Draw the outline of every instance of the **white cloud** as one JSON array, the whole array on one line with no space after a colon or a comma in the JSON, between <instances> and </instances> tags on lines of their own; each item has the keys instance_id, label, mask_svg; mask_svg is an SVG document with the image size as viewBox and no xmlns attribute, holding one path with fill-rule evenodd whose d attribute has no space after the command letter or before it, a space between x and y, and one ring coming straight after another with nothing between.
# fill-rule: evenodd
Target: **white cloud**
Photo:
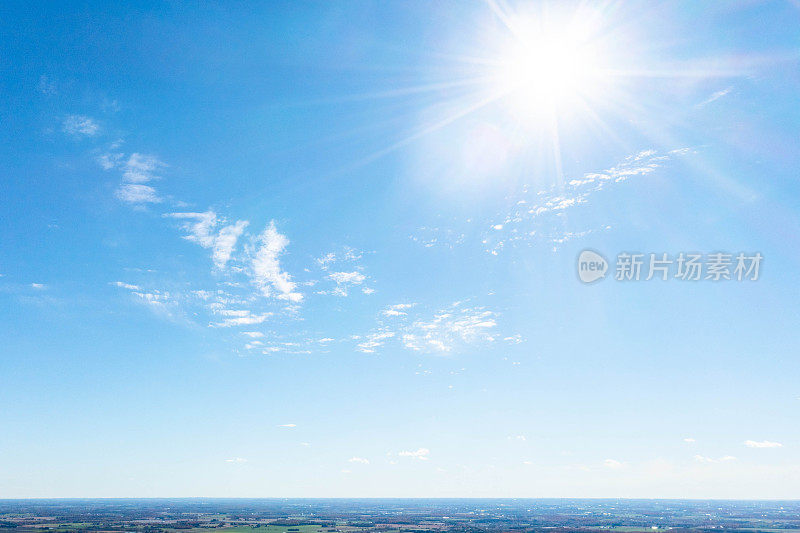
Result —
<instances>
[{"instance_id":1,"label":"white cloud","mask_svg":"<svg viewBox=\"0 0 800 533\"><path fill-rule=\"evenodd\" d=\"M397 304L386 307L379 314L387 319L380 322L381 326L366 336L366 340L356 346L359 351L371 353L384 344L389 338L397 337L406 349L426 353L447 353L461 348L465 345L492 342L502 337L494 333L497 326L496 313L481 307L465 307L462 302L455 302L448 307L437 312L430 318L419 318L420 313L416 314L417 318L411 319L408 315L410 309L417 305L413 303ZM514 340L516 336L506 338Z\"/></svg>"},{"instance_id":2,"label":"white cloud","mask_svg":"<svg viewBox=\"0 0 800 533\"><path fill-rule=\"evenodd\" d=\"M768 441L767 440L761 441L748 440L744 442L744 446L751 448L778 448L784 445L778 442Z\"/></svg>"},{"instance_id":3,"label":"white cloud","mask_svg":"<svg viewBox=\"0 0 800 533\"><path fill-rule=\"evenodd\" d=\"M176 302L174 296L170 293L166 291L153 290L148 292L141 290L132 290L131 293L135 297L137 301L144 304L150 309L157 314L170 319L175 319L174 311L176 310Z\"/></svg>"},{"instance_id":4,"label":"white cloud","mask_svg":"<svg viewBox=\"0 0 800 533\"><path fill-rule=\"evenodd\" d=\"M606 459L603 464L606 468L613 469L618 469L624 466L624 463L621 462L613 459Z\"/></svg>"},{"instance_id":5,"label":"white cloud","mask_svg":"<svg viewBox=\"0 0 800 533\"><path fill-rule=\"evenodd\" d=\"M253 314L248 310L225 310L217 313L223 316L227 316L222 321L211 324L217 327L232 327L258 324L262 323L273 314L271 313Z\"/></svg>"},{"instance_id":6,"label":"white cloud","mask_svg":"<svg viewBox=\"0 0 800 533\"><path fill-rule=\"evenodd\" d=\"M426 448L419 448L414 451L404 451L398 452L397 456L406 457L410 457L414 459L423 460L429 460L430 450Z\"/></svg>"},{"instance_id":7,"label":"white cloud","mask_svg":"<svg viewBox=\"0 0 800 533\"><path fill-rule=\"evenodd\" d=\"M357 345L357 350L366 353L374 353L376 348L383 346L386 340L394 337L397 333L390 331L381 331L368 334L366 340Z\"/></svg>"},{"instance_id":8,"label":"white cloud","mask_svg":"<svg viewBox=\"0 0 800 533\"><path fill-rule=\"evenodd\" d=\"M354 262L360 260L363 254L359 251L349 247L345 247L342 252L330 252L323 256L315 260L323 270L328 270L329 266L336 263L347 262Z\"/></svg>"},{"instance_id":9,"label":"white cloud","mask_svg":"<svg viewBox=\"0 0 800 533\"><path fill-rule=\"evenodd\" d=\"M122 288L134 291L140 291L141 289L139 286L119 281L116 281L112 283L112 284L120 288Z\"/></svg>"},{"instance_id":10,"label":"white cloud","mask_svg":"<svg viewBox=\"0 0 800 533\"><path fill-rule=\"evenodd\" d=\"M519 192L518 199L514 206L500 215L499 220L488 222L489 229L483 232L481 243L487 252L497 256L505 248L516 244L543 241L550 244L559 244L597 232L608 229L607 223L596 227L565 231L562 223L554 218L560 216L567 210L571 210L588 203L594 194L613 185L638 176L645 176L652 173L676 156L685 153L681 148L662 155L654 150L644 150L628 156L613 167L597 172L589 172L569 180L564 186L556 186L536 191L525 188Z\"/></svg>"},{"instance_id":11,"label":"white cloud","mask_svg":"<svg viewBox=\"0 0 800 533\"><path fill-rule=\"evenodd\" d=\"M82 115L68 115L63 122L63 131L67 133L78 137L83 136L92 136L96 135L100 132L100 128L96 121L90 117Z\"/></svg>"},{"instance_id":12,"label":"white cloud","mask_svg":"<svg viewBox=\"0 0 800 533\"><path fill-rule=\"evenodd\" d=\"M356 457L354 456L348 460L348 462L355 463L365 464L369 464L369 460L365 458L360 457Z\"/></svg>"},{"instance_id":13,"label":"white cloud","mask_svg":"<svg viewBox=\"0 0 800 533\"><path fill-rule=\"evenodd\" d=\"M415 302L410 304L397 304L389 306L380 313L386 316L403 316L407 315L406 310L411 308L415 306Z\"/></svg>"},{"instance_id":14,"label":"white cloud","mask_svg":"<svg viewBox=\"0 0 800 533\"><path fill-rule=\"evenodd\" d=\"M287 428L292 429L290 428L295 428L297 427L296 424L292 423L288 423L286 424L282 424L277 427Z\"/></svg>"},{"instance_id":15,"label":"white cloud","mask_svg":"<svg viewBox=\"0 0 800 533\"><path fill-rule=\"evenodd\" d=\"M736 460L736 457L728 455L717 458L713 458L697 454L694 456L694 460L698 462L705 463L722 463L734 461Z\"/></svg>"},{"instance_id":16,"label":"white cloud","mask_svg":"<svg viewBox=\"0 0 800 533\"><path fill-rule=\"evenodd\" d=\"M359 284L363 282L366 276L358 272L334 272L329 274L328 278L332 280L339 284Z\"/></svg>"},{"instance_id":17,"label":"white cloud","mask_svg":"<svg viewBox=\"0 0 800 533\"><path fill-rule=\"evenodd\" d=\"M449 308L439 312L430 320L419 319L413 322L402 338L403 344L406 348L416 351L439 352L449 352L460 344L471 344L477 342L491 342L495 340L491 332L497 325L494 312L480 308L461 308L457 302Z\"/></svg>"},{"instance_id":18,"label":"white cloud","mask_svg":"<svg viewBox=\"0 0 800 533\"><path fill-rule=\"evenodd\" d=\"M277 231L273 220L258 238L258 248L252 253L251 262L251 274L253 281L265 296L272 296L274 292L278 293L277 298L299 303L303 297L302 293L296 292L296 284L291 280L291 276L286 272L281 271L279 257L289 243L289 239Z\"/></svg>"},{"instance_id":19,"label":"white cloud","mask_svg":"<svg viewBox=\"0 0 800 533\"><path fill-rule=\"evenodd\" d=\"M172 218L186 220L182 227L188 234L184 238L201 246L212 250L212 258L215 268L222 269L226 266L231 257L238 240L248 225L248 221L240 220L233 224L225 226L216 231L217 226L225 223L225 219L220 219L214 211L209 210L204 212L172 213L165 215Z\"/></svg>"},{"instance_id":20,"label":"white cloud","mask_svg":"<svg viewBox=\"0 0 800 533\"><path fill-rule=\"evenodd\" d=\"M247 462L247 459L239 457L237 457L233 458L225 459L225 462L232 463L243 463Z\"/></svg>"},{"instance_id":21,"label":"white cloud","mask_svg":"<svg viewBox=\"0 0 800 533\"><path fill-rule=\"evenodd\" d=\"M119 186L115 194L120 200L130 203L157 203L162 201L154 188L146 183L159 177L152 173L165 165L154 156L132 153L122 167L123 174L122 179L123 183ZM123 158L125 154L110 152L97 157L98 163L106 170L116 167ZM116 142L111 145L112 150L117 148L120 143Z\"/></svg>"},{"instance_id":22,"label":"white cloud","mask_svg":"<svg viewBox=\"0 0 800 533\"><path fill-rule=\"evenodd\" d=\"M244 331L240 333L251 338L261 338L265 336L262 332L254 331Z\"/></svg>"},{"instance_id":23,"label":"white cloud","mask_svg":"<svg viewBox=\"0 0 800 533\"><path fill-rule=\"evenodd\" d=\"M132 153L124 165L123 170L123 180L130 183L145 183L160 177L153 173L166 165L153 155L149 155L137 153Z\"/></svg>"},{"instance_id":24,"label":"white cloud","mask_svg":"<svg viewBox=\"0 0 800 533\"><path fill-rule=\"evenodd\" d=\"M30 284L33 289L42 289L46 288L46 286L45 284L37 283L32 283Z\"/></svg>"},{"instance_id":25,"label":"white cloud","mask_svg":"<svg viewBox=\"0 0 800 533\"><path fill-rule=\"evenodd\" d=\"M119 163L124 154L120 153L112 153L108 153L102 154L96 158L97 163L105 170L110 170L116 167Z\"/></svg>"},{"instance_id":26,"label":"white cloud","mask_svg":"<svg viewBox=\"0 0 800 533\"><path fill-rule=\"evenodd\" d=\"M340 296L347 296L349 286L362 284L366 278L362 273L355 271L351 272L332 272L326 277L336 283L337 287L331 293Z\"/></svg>"},{"instance_id":27,"label":"white cloud","mask_svg":"<svg viewBox=\"0 0 800 533\"><path fill-rule=\"evenodd\" d=\"M693 438L684 438L683 441L687 443L694 443L697 441Z\"/></svg>"},{"instance_id":28,"label":"white cloud","mask_svg":"<svg viewBox=\"0 0 800 533\"><path fill-rule=\"evenodd\" d=\"M727 87L727 88L715 92L709 97L705 100L699 103L694 107L700 108L705 106L731 93L734 87Z\"/></svg>"},{"instance_id":29,"label":"white cloud","mask_svg":"<svg viewBox=\"0 0 800 533\"><path fill-rule=\"evenodd\" d=\"M117 189L116 194L117 198L125 202L137 204L140 203L158 203L162 201L153 187L140 184L131 184L123 184Z\"/></svg>"}]
</instances>

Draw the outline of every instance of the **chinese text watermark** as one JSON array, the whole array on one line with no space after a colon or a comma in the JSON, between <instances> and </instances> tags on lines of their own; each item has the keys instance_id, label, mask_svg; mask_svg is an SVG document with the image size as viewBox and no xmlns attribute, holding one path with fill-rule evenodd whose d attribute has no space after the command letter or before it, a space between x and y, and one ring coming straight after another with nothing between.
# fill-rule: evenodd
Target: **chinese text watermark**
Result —
<instances>
[{"instance_id":1,"label":"chinese text watermark","mask_svg":"<svg viewBox=\"0 0 800 533\"><path fill-rule=\"evenodd\" d=\"M636 253L622 252L617 255L614 268L610 269L608 261L599 253L592 250L584 250L579 254L577 263L578 277L583 283L591 283L605 278L608 271L612 270L615 281L642 281L658 280L665 281L673 279L681 281L758 281L763 257L759 252L749 253L741 252L737 253L715 252L706 254L689 252L682 252L671 255L667 253Z\"/></svg>"}]
</instances>

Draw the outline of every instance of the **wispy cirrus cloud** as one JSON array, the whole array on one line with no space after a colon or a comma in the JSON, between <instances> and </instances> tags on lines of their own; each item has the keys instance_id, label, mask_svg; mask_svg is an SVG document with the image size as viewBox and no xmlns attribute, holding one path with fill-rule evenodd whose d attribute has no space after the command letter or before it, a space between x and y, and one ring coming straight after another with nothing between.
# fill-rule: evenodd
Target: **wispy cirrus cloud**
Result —
<instances>
[{"instance_id":1,"label":"wispy cirrus cloud","mask_svg":"<svg viewBox=\"0 0 800 533\"><path fill-rule=\"evenodd\" d=\"M364 268L359 263L363 256L362 252L346 246L343 250L336 252L330 252L316 260L317 264L324 273L324 279L336 285L331 289L320 289L315 294L326 295L333 295L343 297L347 297L353 287L360 286L362 294L374 294L374 289L364 285L368 278L363 272Z\"/></svg>"},{"instance_id":2,"label":"wispy cirrus cloud","mask_svg":"<svg viewBox=\"0 0 800 533\"><path fill-rule=\"evenodd\" d=\"M731 462L736 460L736 457L730 455L726 455L718 458L714 458L698 454L693 456L696 462L710 464Z\"/></svg>"},{"instance_id":3,"label":"wispy cirrus cloud","mask_svg":"<svg viewBox=\"0 0 800 533\"><path fill-rule=\"evenodd\" d=\"M497 325L495 312L479 307L464 307L459 303L455 303L448 308L437 313L431 319L418 319L412 322L404 331L402 338L403 345L409 349L422 352L449 352L461 345L479 342L493 342L495 338L494 331Z\"/></svg>"},{"instance_id":4,"label":"wispy cirrus cloud","mask_svg":"<svg viewBox=\"0 0 800 533\"><path fill-rule=\"evenodd\" d=\"M717 100L726 96L732 92L733 88L732 86L715 92L706 99L699 103L694 107L701 108Z\"/></svg>"},{"instance_id":5,"label":"wispy cirrus cloud","mask_svg":"<svg viewBox=\"0 0 800 533\"><path fill-rule=\"evenodd\" d=\"M188 233L184 238L201 246L212 250L212 260L216 269L224 269L231 257L237 242L250 222L244 220L240 220L233 224L227 225L225 219L219 218L214 211L209 210L204 212L197 212L169 213L164 216L185 221L181 228Z\"/></svg>"},{"instance_id":6,"label":"wispy cirrus cloud","mask_svg":"<svg viewBox=\"0 0 800 533\"><path fill-rule=\"evenodd\" d=\"M418 448L417 450L403 451L398 452L397 455L400 457L406 457L418 460L428 460L430 455L430 450L426 448Z\"/></svg>"},{"instance_id":7,"label":"wispy cirrus cloud","mask_svg":"<svg viewBox=\"0 0 800 533\"><path fill-rule=\"evenodd\" d=\"M83 115L69 115L64 118L62 125L62 128L64 132L75 137L91 137L100 134L100 126L93 118Z\"/></svg>"},{"instance_id":8,"label":"wispy cirrus cloud","mask_svg":"<svg viewBox=\"0 0 800 533\"><path fill-rule=\"evenodd\" d=\"M160 169L166 167L166 164L161 161L156 157L152 155L136 153L132 153L123 165L123 180L130 183L146 183L161 177L155 173Z\"/></svg>"},{"instance_id":9,"label":"wispy cirrus cloud","mask_svg":"<svg viewBox=\"0 0 800 533\"><path fill-rule=\"evenodd\" d=\"M383 346L391 339L398 339L401 347L417 352L435 354L455 352L465 347L494 342L499 339L522 342L520 335L506 336L498 334L497 312L478 306L469 306L462 302L456 302L429 315L417 308L415 304L397 304L386 307L379 314L380 326L366 335L362 341L357 344L357 351L372 353ZM415 310L414 316L408 316L411 309Z\"/></svg>"},{"instance_id":10,"label":"wispy cirrus cloud","mask_svg":"<svg viewBox=\"0 0 800 533\"><path fill-rule=\"evenodd\" d=\"M360 272L355 271L351 272L332 272L326 277L335 282L337 286L333 289L332 293L339 296L347 296L348 294L349 287L362 284L367 277Z\"/></svg>"},{"instance_id":11,"label":"wispy cirrus cloud","mask_svg":"<svg viewBox=\"0 0 800 533\"><path fill-rule=\"evenodd\" d=\"M159 203L163 201L154 188L150 186L141 184L121 184L115 194L117 198L124 202L134 204Z\"/></svg>"},{"instance_id":12,"label":"wispy cirrus cloud","mask_svg":"<svg viewBox=\"0 0 800 533\"><path fill-rule=\"evenodd\" d=\"M771 441L765 440L761 441L747 440L744 441L744 445L749 448L777 448L784 447L782 443Z\"/></svg>"},{"instance_id":13,"label":"wispy cirrus cloud","mask_svg":"<svg viewBox=\"0 0 800 533\"><path fill-rule=\"evenodd\" d=\"M132 204L154 204L163 202L163 199L152 185L147 184L152 181L161 178L154 172L167 166L155 156L137 153L131 153L126 160L124 152L117 151L121 145L121 141L116 141L110 145L108 150L96 157L97 163L106 171L117 169L121 172L121 182L114 194L121 201Z\"/></svg>"},{"instance_id":14,"label":"wispy cirrus cloud","mask_svg":"<svg viewBox=\"0 0 800 533\"><path fill-rule=\"evenodd\" d=\"M374 353L379 348L384 345L387 340L396 336L396 333L392 331L387 331L378 331L370 332L363 341L358 343L356 347L357 350L363 353Z\"/></svg>"},{"instance_id":15,"label":"wispy cirrus cloud","mask_svg":"<svg viewBox=\"0 0 800 533\"><path fill-rule=\"evenodd\" d=\"M141 291L141 288L137 285L127 283L119 281L112 282L112 286L113 285L120 288L127 289L133 291Z\"/></svg>"},{"instance_id":16,"label":"wispy cirrus cloud","mask_svg":"<svg viewBox=\"0 0 800 533\"><path fill-rule=\"evenodd\" d=\"M273 220L258 237L256 245L251 248L250 271L252 281L259 289L264 296L274 297L296 303L303 299L303 295L296 291L296 284L289 273L282 270L279 259L290 241L286 236L278 232Z\"/></svg>"},{"instance_id":17,"label":"wispy cirrus cloud","mask_svg":"<svg viewBox=\"0 0 800 533\"><path fill-rule=\"evenodd\" d=\"M221 310L217 313L224 317L220 321L212 323L213 326L220 327L230 327L252 325L260 324L266 321L273 314L271 313L254 314L249 310L242 309L244 310Z\"/></svg>"},{"instance_id":18,"label":"wispy cirrus cloud","mask_svg":"<svg viewBox=\"0 0 800 533\"><path fill-rule=\"evenodd\" d=\"M494 216L468 219L447 224L420 227L410 238L427 248L438 247L452 248L461 245L476 245L493 255L498 255L510 247L539 243L557 245L611 229L610 220L602 220L585 227L565 228L563 216L573 210L589 204L600 191L613 188L633 178L641 178L652 174L672 160L693 151L687 147L663 152L652 149L642 150L626 157L610 168L588 172L572 177L565 177L564 182L544 188L534 188L526 184L507 197L508 205ZM447 226L454 224L472 226L481 225L484 229L470 233L478 236L479 242L472 241L464 232Z\"/></svg>"},{"instance_id":19,"label":"wispy cirrus cloud","mask_svg":"<svg viewBox=\"0 0 800 533\"><path fill-rule=\"evenodd\" d=\"M398 304L391 305L381 311L381 314L388 317L407 316L407 310L415 306L415 303L402 303Z\"/></svg>"},{"instance_id":20,"label":"wispy cirrus cloud","mask_svg":"<svg viewBox=\"0 0 800 533\"><path fill-rule=\"evenodd\" d=\"M606 221L594 227L572 230L565 230L557 217L567 211L589 203L590 199L599 192L636 177L644 177L654 172L675 157L690 152L686 147L662 153L653 149L643 150L628 156L614 166L601 171L591 172L567 180L564 186L538 190L534 192L526 187L516 196L514 205L498 218L489 222L482 235L482 244L487 252L497 256L505 247L519 243L542 242L558 244L611 228Z\"/></svg>"}]
</instances>

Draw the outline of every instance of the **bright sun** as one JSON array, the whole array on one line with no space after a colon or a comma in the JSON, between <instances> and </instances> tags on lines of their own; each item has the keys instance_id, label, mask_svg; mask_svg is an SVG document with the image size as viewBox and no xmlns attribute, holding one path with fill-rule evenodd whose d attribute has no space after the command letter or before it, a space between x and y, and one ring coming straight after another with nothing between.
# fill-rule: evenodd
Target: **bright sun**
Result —
<instances>
[{"instance_id":1,"label":"bright sun","mask_svg":"<svg viewBox=\"0 0 800 533\"><path fill-rule=\"evenodd\" d=\"M594 20L588 17L575 17L567 21L546 20L520 17L504 20L513 38L502 46L495 61L490 75L501 99L515 111L527 114L539 114L556 111L562 112L592 99L597 99L607 85L608 79L602 64L605 59L596 42L592 39Z\"/></svg>"}]
</instances>

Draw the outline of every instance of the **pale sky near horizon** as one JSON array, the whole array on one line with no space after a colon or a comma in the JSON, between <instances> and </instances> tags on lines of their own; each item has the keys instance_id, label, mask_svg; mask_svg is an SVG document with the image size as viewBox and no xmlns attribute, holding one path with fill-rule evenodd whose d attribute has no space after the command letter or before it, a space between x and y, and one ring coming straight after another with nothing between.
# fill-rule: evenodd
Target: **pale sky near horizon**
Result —
<instances>
[{"instance_id":1,"label":"pale sky near horizon","mask_svg":"<svg viewBox=\"0 0 800 533\"><path fill-rule=\"evenodd\" d=\"M545 497L796 498L800 491L799 235L800 223L800 5L791 1L696 2L355 2L185 3L3 3L0 14L0 497ZM757 281L675 278L679 254L732 254L762 255ZM616 281L615 264L620 253L668 254L669 280ZM585 248L601 253L611 263L606 278L586 285L577 278L576 259Z\"/></svg>"}]
</instances>

